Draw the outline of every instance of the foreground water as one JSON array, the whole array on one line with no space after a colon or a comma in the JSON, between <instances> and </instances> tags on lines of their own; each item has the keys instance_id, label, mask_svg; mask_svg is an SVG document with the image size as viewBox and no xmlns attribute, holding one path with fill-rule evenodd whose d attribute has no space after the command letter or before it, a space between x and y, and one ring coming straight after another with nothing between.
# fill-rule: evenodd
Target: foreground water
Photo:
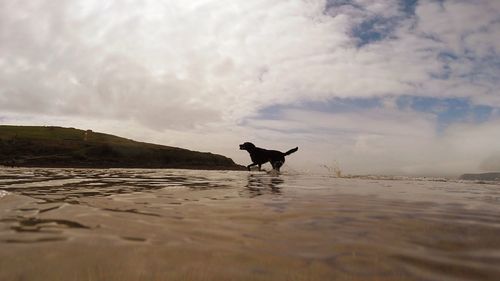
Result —
<instances>
[{"instance_id":1,"label":"foreground water","mask_svg":"<svg viewBox=\"0 0 500 281\"><path fill-rule=\"evenodd\" d=\"M362 179L340 179L327 176L292 174L270 175L265 173L171 170L134 170L0 169L0 280L500 280L500 185L408 179L400 180Z\"/></svg>"}]
</instances>

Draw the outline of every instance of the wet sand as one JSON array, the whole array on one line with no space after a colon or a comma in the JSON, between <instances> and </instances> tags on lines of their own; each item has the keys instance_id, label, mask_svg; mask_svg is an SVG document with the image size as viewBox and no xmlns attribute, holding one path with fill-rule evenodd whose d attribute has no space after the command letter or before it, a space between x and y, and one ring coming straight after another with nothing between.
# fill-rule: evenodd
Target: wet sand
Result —
<instances>
[{"instance_id":1,"label":"wet sand","mask_svg":"<svg viewBox=\"0 0 500 281\"><path fill-rule=\"evenodd\" d=\"M333 177L284 173L278 176L264 173L227 171L152 170L18 169L0 169L0 280L500 280L500 185L468 182L420 180L337 179Z\"/></svg>"}]
</instances>

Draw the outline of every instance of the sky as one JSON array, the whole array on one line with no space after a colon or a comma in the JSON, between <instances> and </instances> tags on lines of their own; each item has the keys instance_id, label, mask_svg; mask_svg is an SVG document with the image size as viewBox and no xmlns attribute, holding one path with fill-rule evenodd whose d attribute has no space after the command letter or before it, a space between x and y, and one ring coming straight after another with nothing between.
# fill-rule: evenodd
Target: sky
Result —
<instances>
[{"instance_id":1,"label":"sky","mask_svg":"<svg viewBox=\"0 0 500 281\"><path fill-rule=\"evenodd\" d=\"M500 0L189 0L111 0L107 1L87 0L0 0L0 124L53 125L100 131L138 140L222 154L244 165L251 163L248 154L238 149L238 144L250 141L261 147L283 151L298 146L300 151L288 157L284 170L329 173L336 167L346 174L456 175L467 172L500 171Z\"/></svg>"}]
</instances>

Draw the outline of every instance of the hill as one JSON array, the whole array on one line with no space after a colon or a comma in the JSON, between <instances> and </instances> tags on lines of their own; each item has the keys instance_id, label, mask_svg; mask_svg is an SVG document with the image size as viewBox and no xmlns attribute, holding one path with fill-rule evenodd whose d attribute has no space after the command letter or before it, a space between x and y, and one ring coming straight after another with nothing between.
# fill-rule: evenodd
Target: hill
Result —
<instances>
[{"instance_id":1,"label":"hill","mask_svg":"<svg viewBox=\"0 0 500 281\"><path fill-rule=\"evenodd\" d=\"M199 169L223 169L238 170L244 168L234 163L230 158L210 153L192 151L185 149L140 142L107 134L94 132L90 130L85 131L73 128L30 126L12 126L0 125L0 164L8 166L35 167L63 167L86 168L176 168Z\"/></svg>"},{"instance_id":2,"label":"hill","mask_svg":"<svg viewBox=\"0 0 500 281\"><path fill-rule=\"evenodd\" d=\"M470 180L489 181L500 181L500 172L493 172L489 173L471 174L465 174L461 175L459 179L464 180Z\"/></svg>"}]
</instances>

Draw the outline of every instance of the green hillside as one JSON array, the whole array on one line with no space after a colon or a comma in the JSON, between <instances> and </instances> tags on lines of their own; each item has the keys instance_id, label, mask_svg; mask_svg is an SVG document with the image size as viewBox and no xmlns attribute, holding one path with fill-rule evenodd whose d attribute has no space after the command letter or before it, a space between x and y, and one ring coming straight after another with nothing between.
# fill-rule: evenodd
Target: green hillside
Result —
<instances>
[{"instance_id":1,"label":"green hillside","mask_svg":"<svg viewBox=\"0 0 500 281\"><path fill-rule=\"evenodd\" d=\"M0 125L0 164L8 166L39 167L78 167L101 168L181 168L204 169L241 169L242 167L236 164L229 158L217 154L199 152L178 148L139 142L107 134L81 130L72 128L29 126L10 126Z\"/></svg>"},{"instance_id":2,"label":"green hillside","mask_svg":"<svg viewBox=\"0 0 500 281\"><path fill-rule=\"evenodd\" d=\"M489 172L489 173L469 174L464 174L459 177L459 179L464 180L484 181L500 181L500 172Z\"/></svg>"}]
</instances>

